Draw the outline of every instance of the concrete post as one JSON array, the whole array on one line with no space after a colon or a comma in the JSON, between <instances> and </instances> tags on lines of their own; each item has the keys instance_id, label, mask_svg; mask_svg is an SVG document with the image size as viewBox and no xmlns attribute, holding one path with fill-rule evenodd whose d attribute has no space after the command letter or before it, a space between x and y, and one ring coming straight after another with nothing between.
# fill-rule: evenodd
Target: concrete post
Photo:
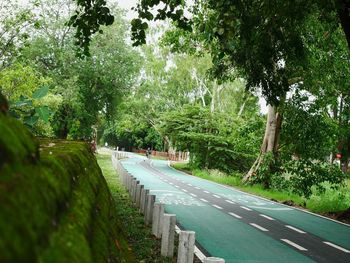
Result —
<instances>
[{"instance_id":1,"label":"concrete post","mask_svg":"<svg viewBox=\"0 0 350 263\"><path fill-rule=\"evenodd\" d=\"M132 193L131 197L133 202L135 202L136 187L139 182L136 178L133 182L133 186Z\"/></svg>"},{"instance_id":2,"label":"concrete post","mask_svg":"<svg viewBox=\"0 0 350 263\"><path fill-rule=\"evenodd\" d=\"M147 205L145 215L145 221L146 225L150 225L152 223L153 215L153 210L156 196L154 195L148 195L147 198Z\"/></svg>"},{"instance_id":3,"label":"concrete post","mask_svg":"<svg viewBox=\"0 0 350 263\"><path fill-rule=\"evenodd\" d=\"M134 185L136 181L136 178L134 177L132 177L130 184L130 188L129 193L131 200L132 198L134 187Z\"/></svg>"},{"instance_id":4,"label":"concrete post","mask_svg":"<svg viewBox=\"0 0 350 263\"><path fill-rule=\"evenodd\" d=\"M135 204L136 204L136 200L137 190L137 186L139 185L140 181L137 180L135 183L134 188L132 199Z\"/></svg>"},{"instance_id":5,"label":"concrete post","mask_svg":"<svg viewBox=\"0 0 350 263\"><path fill-rule=\"evenodd\" d=\"M136 183L137 181L135 177L132 182L132 185L130 195L132 202L134 202L134 201L133 197L136 190Z\"/></svg>"},{"instance_id":6,"label":"concrete post","mask_svg":"<svg viewBox=\"0 0 350 263\"><path fill-rule=\"evenodd\" d=\"M148 189L144 189L144 190L141 195L141 213L145 215L147 206L147 196L149 195L149 191Z\"/></svg>"},{"instance_id":7,"label":"concrete post","mask_svg":"<svg viewBox=\"0 0 350 263\"><path fill-rule=\"evenodd\" d=\"M127 185L127 180L128 176L126 171L124 170L122 170L123 178L123 183L126 188Z\"/></svg>"},{"instance_id":8,"label":"concrete post","mask_svg":"<svg viewBox=\"0 0 350 263\"><path fill-rule=\"evenodd\" d=\"M164 214L163 219L163 228L162 232L161 249L161 255L167 257L172 258L174 253L174 239L175 233L176 215L174 214Z\"/></svg>"},{"instance_id":9,"label":"concrete post","mask_svg":"<svg viewBox=\"0 0 350 263\"><path fill-rule=\"evenodd\" d=\"M121 179L122 177L122 183L124 186L125 188L126 184L126 175L124 170L122 169L120 169Z\"/></svg>"},{"instance_id":10,"label":"concrete post","mask_svg":"<svg viewBox=\"0 0 350 263\"><path fill-rule=\"evenodd\" d=\"M155 202L153 211L152 228L152 234L158 238L161 238L162 230L162 224L164 212L164 204L160 203L156 203Z\"/></svg>"},{"instance_id":11,"label":"concrete post","mask_svg":"<svg viewBox=\"0 0 350 263\"><path fill-rule=\"evenodd\" d=\"M128 182L129 180L128 185L128 190L130 196L131 194L131 189L133 188L131 188L133 180L134 180L134 177L133 176L129 174L129 178Z\"/></svg>"},{"instance_id":12,"label":"concrete post","mask_svg":"<svg viewBox=\"0 0 350 263\"><path fill-rule=\"evenodd\" d=\"M178 252L177 263L193 263L194 255L195 236L195 232L191 231L180 231L179 238Z\"/></svg>"},{"instance_id":13,"label":"concrete post","mask_svg":"<svg viewBox=\"0 0 350 263\"><path fill-rule=\"evenodd\" d=\"M225 260L221 258L213 257L208 257L204 259L203 263L225 263Z\"/></svg>"},{"instance_id":14,"label":"concrete post","mask_svg":"<svg viewBox=\"0 0 350 263\"><path fill-rule=\"evenodd\" d=\"M140 208L141 192L144 187L143 185L138 184L136 188L136 199L135 204L136 202L136 207Z\"/></svg>"},{"instance_id":15,"label":"concrete post","mask_svg":"<svg viewBox=\"0 0 350 263\"><path fill-rule=\"evenodd\" d=\"M130 184L131 176L128 172L127 175L127 182L126 187L129 192L130 186Z\"/></svg>"}]
</instances>

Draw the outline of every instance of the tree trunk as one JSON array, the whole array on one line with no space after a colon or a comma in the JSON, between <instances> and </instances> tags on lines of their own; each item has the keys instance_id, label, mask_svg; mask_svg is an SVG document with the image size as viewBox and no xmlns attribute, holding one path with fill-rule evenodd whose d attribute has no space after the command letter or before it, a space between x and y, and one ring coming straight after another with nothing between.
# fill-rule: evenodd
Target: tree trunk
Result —
<instances>
[{"instance_id":1,"label":"tree trunk","mask_svg":"<svg viewBox=\"0 0 350 263\"><path fill-rule=\"evenodd\" d=\"M340 169L345 173L349 172L348 171L349 162L350 152L350 138L348 138L342 142L340 146L341 151L341 155L342 155L340 159Z\"/></svg>"},{"instance_id":2,"label":"tree trunk","mask_svg":"<svg viewBox=\"0 0 350 263\"><path fill-rule=\"evenodd\" d=\"M281 129L282 121L282 114L278 110L277 106L268 105L268 110L266 126L265 132L261 148L260 153L258 157L252 166L249 171L243 179L245 182L255 175L261 164L263 160L264 155L267 153L272 153L276 156L277 152Z\"/></svg>"},{"instance_id":3,"label":"tree trunk","mask_svg":"<svg viewBox=\"0 0 350 263\"><path fill-rule=\"evenodd\" d=\"M338 17L344 33L345 34L349 49L350 49L350 0L338 0L337 3L337 11Z\"/></svg>"},{"instance_id":4,"label":"tree trunk","mask_svg":"<svg viewBox=\"0 0 350 263\"><path fill-rule=\"evenodd\" d=\"M211 99L210 111L211 113L215 112L216 107L217 93L217 83L215 80L213 83L213 89Z\"/></svg>"}]
</instances>

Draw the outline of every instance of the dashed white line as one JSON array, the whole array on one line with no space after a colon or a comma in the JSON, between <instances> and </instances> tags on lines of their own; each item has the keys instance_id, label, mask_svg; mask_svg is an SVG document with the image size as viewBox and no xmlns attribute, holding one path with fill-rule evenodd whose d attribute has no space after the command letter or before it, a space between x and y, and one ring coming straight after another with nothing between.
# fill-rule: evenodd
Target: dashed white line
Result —
<instances>
[{"instance_id":1,"label":"dashed white line","mask_svg":"<svg viewBox=\"0 0 350 263\"><path fill-rule=\"evenodd\" d=\"M223 209L223 208L219 206L214 204L215 205L211 205L214 207L219 209Z\"/></svg>"},{"instance_id":2,"label":"dashed white line","mask_svg":"<svg viewBox=\"0 0 350 263\"><path fill-rule=\"evenodd\" d=\"M289 225L285 225L286 227L295 231L302 234L306 234L307 233L299 229Z\"/></svg>"},{"instance_id":3,"label":"dashed white line","mask_svg":"<svg viewBox=\"0 0 350 263\"><path fill-rule=\"evenodd\" d=\"M173 183L171 182L168 184L173 185Z\"/></svg>"},{"instance_id":4,"label":"dashed white line","mask_svg":"<svg viewBox=\"0 0 350 263\"><path fill-rule=\"evenodd\" d=\"M204 191L204 192L209 194L209 192L205 190Z\"/></svg>"},{"instance_id":5,"label":"dashed white line","mask_svg":"<svg viewBox=\"0 0 350 263\"><path fill-rule=\"evenodd\" d=\"M177 188L179 188L179 186L177 185L174 186Z\"/></svg>"},{"instance_id":6,"label":"dashed white line","mask_svg":"<svg viewBox=\"0 0 350 263\"><path fill-rule=\"evenodd\" d=\"M230 200L224 200L227 202L231 204L235 204L236 203Z\"/></svg>"},{"instance_id":7,"label":"dashed white line","mask_svg":"<svg viewBox=\"0 0 350 263\"><path fill-rule=\"evenodd\" d=\"M194 188L200 190L200 187L196 187Z\"/></svg>"},{"instance_id":8,"label":"dashed white line","mask_svg":"<svg viewBox=\"0 0 350 263\"><path fill-rule=\"evenodd\" d=\"M298 249L299 250L303 251L307 251L307 249L287 239L281 239L281 240L290 245Z\"/></svg>"},{"instance_id":9,"label":"dashed white line","mask_svg":"<svg viewBox=\"0 0 350 263\"><path fill-rule=\"evenodd\" d=\"M190 193L191 196L196 197L198 196L192 193Z\"/></svg>"},{"instance_id":10,"label":"dashed white line","mask_svg":"<svg viewBox=\"0 0 350 263\"><path fill-rule=\"evenodd\" d=\"M249 224L256 228L262 231L266 232L269 230L261 226L254 223L251 223Z\"/></svg>"},{"instance_id":11,"label":"dashed white line","mask_svg":"<svg viewBox=\"0 0 350 263\"><path fill-rule=\"evenodd\" d=\"M239 219L243 218L242 217L234 213L230 212L229 213L230 215Z\"/></svg>"},{"instance_id":12,"label":"dashed white line","mask_svg":"<svg viewBox=\"0 0 350 263\"><path fill-rule=\"evenodd\" d=\"M260 214L260 216L272 221L275 220L275 219L263 214Z\"/></svg>"},{"instance_id":13,"label":"dashed white line","mask_svg":"<svg viewBox=\"0 0 350 263\"><path fill-rule=\"evenodd\" d=\"M346 253L350 253L350 251L344 248L334 244L330 242L323 241L323 243L324 243L337 249L342 251Z\"/></svg>"},{"instance_id":14,"label":"dashed white line","mask_svg":"<svg viewBox=\"0 0 350 263\"><path fill-rule=\"evenodd\" d=\"M221 197L215 194L212 195L217 198L221 198Z\"/></svg>"},{"instance_id":15,"label":"dashed white line","mask_svg":"<svg viewBox=\"0 0 350 263\"><path fill-rule=\"evenodd\" d=\"M199 199L204 202L209 202L205 199L201 198Z\"/></svg>"},{"instance_id":16,"label":"dashed white line","mask_svg":"<svg viewBox=\"0 0 350 263\"><path fill-rule=\"evenodd\" d=\"M187 192L188 192L186 189L182 189L182 191Z\"/></svg>"},{"instance_id":17,"label":"dashed white line","mask_svg":"<svg viewBox=\"0 0 350 263\"><path fill-rule=\"evenodd\" d=\"M192 184L188 184L188 186L192 186Z\"/></svg>"},{"instance_id":18,"label":"dashed white line","mask_svg":"<svg viewBox=\"0 0 350 263\"><path fill-rule=\"evenodd\" d=\"M247 211L251 211L253 210L244 206L240 206L241 208L247 210Z\"/></svg>"}]
</instances>

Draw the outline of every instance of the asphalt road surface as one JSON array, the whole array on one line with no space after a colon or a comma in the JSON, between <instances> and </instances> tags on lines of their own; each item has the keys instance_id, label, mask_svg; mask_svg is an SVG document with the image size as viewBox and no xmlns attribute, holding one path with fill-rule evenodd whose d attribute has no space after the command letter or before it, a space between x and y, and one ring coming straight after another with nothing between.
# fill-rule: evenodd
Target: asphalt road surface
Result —
<instances>
[{"instance_id":1,"label":"asphalt road surface","mask_svg":"<svg viewBox=\"0 0 350 263\"><path fill-rule=\"evenodd\" d=\"M167 161L150 160L138 155L131 154L130 158L120 161L125 169L140 181L151 194L155 194L157 202L164 202L166 212L176 214L177 218L177 225L182 229L195 231L197 244L205 255L224 258L227 263L234 262L343 262L350 263L350 226L327 219L301 210L286 206L242 192L238 190L185 174L169 167Z\"/></svg>"}]
</instances>

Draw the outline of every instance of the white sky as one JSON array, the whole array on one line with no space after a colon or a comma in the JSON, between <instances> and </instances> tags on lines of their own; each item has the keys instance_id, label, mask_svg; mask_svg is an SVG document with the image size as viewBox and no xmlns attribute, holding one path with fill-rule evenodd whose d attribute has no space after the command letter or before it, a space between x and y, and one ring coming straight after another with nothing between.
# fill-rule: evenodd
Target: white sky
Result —
<instances>
[{"instance_id":1,"label":"white sky","mask_svg":"<svg viewBox=\"0 0 350 263\"><path fill-rule=\"evenodd\" d=\"M132 7L136 7L138 0L109 0L109 2L117 2L119 6L127 11L126 16L128 20L130 20L136 17L138 15L133 11L131 9Z\"/></svg>"}]
</instances>

